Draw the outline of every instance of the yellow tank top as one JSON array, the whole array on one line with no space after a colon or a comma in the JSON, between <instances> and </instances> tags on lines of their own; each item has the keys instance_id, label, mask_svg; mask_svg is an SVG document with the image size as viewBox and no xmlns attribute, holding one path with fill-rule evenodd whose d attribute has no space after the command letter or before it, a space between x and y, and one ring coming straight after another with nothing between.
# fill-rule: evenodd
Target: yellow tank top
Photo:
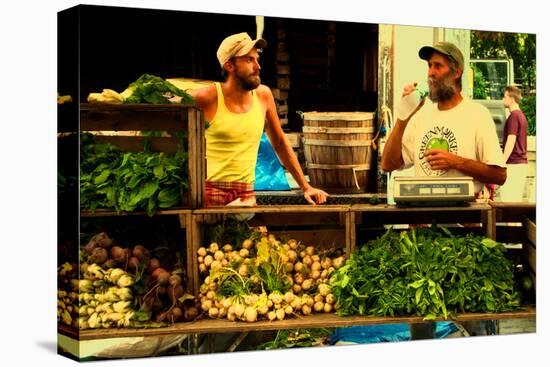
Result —
<instances>
[{"instance_id":1,"label":"yellow tank top","mask_svg":"<svg viewBox=\"0 0 550 367\"><path fill-rule=\"evenodd\" d=\"M215 83L217 94L217 112L205 131L206 143L207 181L241 182L253 183L255 178L255 169L259 145L264 126L265 114L255 90L252 91L253 101L251 109L245 113L233 113L226 107L220 83Z\"/></svg>"}]
</instances>

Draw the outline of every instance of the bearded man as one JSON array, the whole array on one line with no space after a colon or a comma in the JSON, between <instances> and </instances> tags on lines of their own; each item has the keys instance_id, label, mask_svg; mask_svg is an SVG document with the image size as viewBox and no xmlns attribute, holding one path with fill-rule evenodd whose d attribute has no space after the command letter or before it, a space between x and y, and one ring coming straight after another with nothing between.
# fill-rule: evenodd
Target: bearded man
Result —
<instances>
[{"instance_id":1,"label":"bearded man","mask_svg":"<svg viewBox=\"0 0 550 367\"><path fill-rule=\"evenodd\" d=\"M480 193L483 188L483 183L495 183L500 185L506 181L507 172L503 155L500 148L495 125L487 108L466 98L461 95L462 86L461 79L464 69L464 59L460 50L453 44L446 42L439 42L432 46L421 47L418 56L428 62L428 73L429 99L434 103L426 103L422 99L417 105L408 103L408 96L416 92L416 83L405 86L397 115L397 120L385 146L381 163L383 171L391 171L414 166L416 176L435 176L473 176L476 193ZM435 322L410 324L411 339L430 339L435 337ZM469 330L481 330L478 322L464 323Z\"/></svg>"},{"instance_id":2,"label":"bearded man","mask_svg":"<svg viewBox=\"0 0 550 367\"><path fill-rule=\"evenodd\" d=\"M262 133L264 129L281 162L292 175L302 190L305 200L311 204L321 204L326 202L327 193L310 185L306 180L290 144L281 127L273 95L269 87L261 84L260 73L259 51L268 45L262 38L252 40L248 34L243 32L229 36L222 41L217 51L217 57L226 81L189 92L194 98L198 108L203 110L208 124L206 131L206 149L207 171L205 194L206 206L229 205L249 206L255 204L254 185L256 160Z\"/></svg>"},{"instance_id":3,"label":"bearded man","mask_svg":"<svg viewBox=\"0 0 550 367\"><path fill-rule=\"evenodd\" d=\"M381 164L383 170L387 172L414 166L416 176L448 177L457 176L473 176L475 192L480 193L483 188L483 183L493 183L501 186L506 180L506 166L499 143L495 125L487 108L461 95L462 85L461 78L464 71L464 59L462 53L453 43L440 42L432 46L422 47L419 51L419 57L428 63L428 73L429 99L434 103L425 103L425 98L418 105L406 106L407 97L412 93L416 93L416 83L405 86L397 115L397 121L392 130L384 149Z\"/></svg>"}]
</instances>

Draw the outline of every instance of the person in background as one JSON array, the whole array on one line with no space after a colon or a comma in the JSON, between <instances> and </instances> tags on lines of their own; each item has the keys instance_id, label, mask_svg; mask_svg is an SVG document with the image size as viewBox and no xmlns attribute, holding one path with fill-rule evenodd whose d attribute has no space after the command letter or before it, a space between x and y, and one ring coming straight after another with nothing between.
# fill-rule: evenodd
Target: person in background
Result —
<instances>
[{"instance_id":1,"label":"person in background","mask_svg":"<svg viewBox=\"0 0 550 367\"><path fill-rule=\"evenodd\" d=\"M206 149L207 171L205 194L206 206L227 205L240 205L244 206L255 205L254 185L256 160L261 137L264 129L277 155L284 166L292 175L303 192L305 200L311 204L321 204L326 202L328 194L322 190L312 187L306 180L297 158L281 127L273 95L269 87L260 83L260 51L268 44L261 38L253 40L246 32L230 35L222 41L216 55L226 81L188 92L194 97L197 108L202 109L208 124L206 131Z\"/></svg>"},{"instance_id":2,"label":"person in background","mask_svg":"<svg viewBox=\"0 0 550 367\"><path fill-rule=\"evenodd\" d=\"M507 165L508 177L505 184L500 187L500 200L506 202L519 202L523 200L523 195L525 184L528 164L527 155L527 120L519 105L522 97L520 89L515 86L509 86L505 88L503 102L505 108L509 109L510 114L505 123L503 134L503 154Z\"/></svg>"},{"instance_id":3,"label":"person in background","mask_svg":"<svg viewBox=\"0 0 550 367\"><path fill-rule=\"evenodd\" d=\"M507 173L503 156L499 143L495 125L487 108L461 95L462 85L461 79L464 69L464 59L462 53L453 43L440 42L432 46L424 46L419 51L419 57L428 62L428 73L429 99L434 103L426 103L425 98L412 104L409 96L416 91L416 83L405 86L397 112L397 120L391 132L384 149L381 162L382 169L387 172L414 166L416 176L444 177L461 176L473 176L476 193L482 192L484 183L495 183L502 185L506 180ZM435 323L416 323L410 325L412 339L435 338Z\"/></svg>"}]
</instances>

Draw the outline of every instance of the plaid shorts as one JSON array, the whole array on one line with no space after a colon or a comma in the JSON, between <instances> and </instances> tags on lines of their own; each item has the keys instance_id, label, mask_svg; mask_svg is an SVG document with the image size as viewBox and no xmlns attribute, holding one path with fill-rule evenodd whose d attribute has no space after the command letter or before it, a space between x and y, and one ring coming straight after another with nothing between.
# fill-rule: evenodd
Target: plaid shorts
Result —
<instances>
[{"instance_id":1,"label":"plaid shorts","mask_svg":"<svg viewBox=\"0 0 550 367\"><path fill-rule=\"evenodd\" d=\"M219 181L215 182L211 181L205 181L205 207L214 206L223 206L239 198L242 200L249 200L255 198L254 187L254 183L232 182L225 182Z\"/></svg>"}]
</instances>

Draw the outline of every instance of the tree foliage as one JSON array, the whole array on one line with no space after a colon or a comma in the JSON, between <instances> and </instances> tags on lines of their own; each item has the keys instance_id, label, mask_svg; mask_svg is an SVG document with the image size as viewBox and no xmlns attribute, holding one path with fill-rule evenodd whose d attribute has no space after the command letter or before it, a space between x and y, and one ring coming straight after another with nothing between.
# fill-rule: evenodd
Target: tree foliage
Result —
<instances>
[{"instance_id":1,"label":"tree foliage","mask_svg":"<svg viewBox=\"0 0 550 367\"><path fill-rule=\"evenodd\" d=\"M474 59L514 59L514 73L516 83L522 86L524 97L520 105L521 110L524 112L528 121L528 135L536 135L536 34L500 32L471 31L471 45L470 56ZM473 83L482 83L484 80L478 80ZM474 78L478 77L474 69Z\"/></svg>"},{"instance_id":2,"label":"tree foliage","mask_svg":"<svg viewBox=\"0 0 550 367\"><path fill-rule=\"evenodd\" d=\"M491 59L495 58L500 59L514 59L514 74L528 95L536 90L536 34L501 32L471 31L471 58L482 59Z\"/></svg>"}]
</instances>

